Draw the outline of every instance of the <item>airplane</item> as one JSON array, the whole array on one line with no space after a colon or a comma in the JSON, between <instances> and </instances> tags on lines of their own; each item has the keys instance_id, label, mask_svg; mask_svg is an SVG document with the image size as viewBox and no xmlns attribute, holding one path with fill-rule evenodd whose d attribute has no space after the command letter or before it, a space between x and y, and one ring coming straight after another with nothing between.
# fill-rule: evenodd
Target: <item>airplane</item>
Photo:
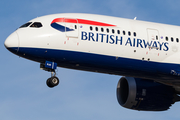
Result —
<instances>
[{"instance_id":1,"label":"airplane","mask_svg":"<svg viewBox=\"0 0 180 120\"><path fill-rule=\"evenodd\" d=\"M123 107L134 110L143 111L163 111L167 110L176 102L180 101L180 37L179 30L180 32L180 27L178 26L142 21L134 19L128 19L108 16L91 14L71 13L62 13L60 14L55 14L39 17L29 21L20 27L7 38L4 43L5 47L11 52L21 57L40 63L40 68L51 73L51 77L47 79L46 83L48 87L53 88L59 84L59 80L56 74L57 67L69 68L72 69L117 75L123 76L118 83L116 91L118 103Z\"/></svg>"}]
</instances>

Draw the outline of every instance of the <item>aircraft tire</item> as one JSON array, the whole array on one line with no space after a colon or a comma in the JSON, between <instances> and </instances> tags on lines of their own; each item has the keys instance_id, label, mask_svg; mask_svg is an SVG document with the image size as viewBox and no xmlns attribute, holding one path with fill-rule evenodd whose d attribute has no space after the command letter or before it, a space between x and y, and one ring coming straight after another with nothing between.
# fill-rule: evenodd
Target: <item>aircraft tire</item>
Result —
<instances>
[{"instance_id":1,"label":"aircraft tire","mask_svg":"<svg viewBox=\"0 0 180 120\"><path fill-rule=\"evenodd\" d=\"M46 81L47 86L51 88L57 86L59 83L59 79L56 77L54 76L50 78Z\"/></svg>"},{"instance_id":2,"label":"aircraft tire","mask_svg":"<svg viewBox=\"0 0 180 120\"><path fill-rule=\"evenodd\" d=\"M47 86L51 88L53 87L55 87L50 84L50 79L52 78L48 78L46 82Z\"/></svg>"}]
</instances>

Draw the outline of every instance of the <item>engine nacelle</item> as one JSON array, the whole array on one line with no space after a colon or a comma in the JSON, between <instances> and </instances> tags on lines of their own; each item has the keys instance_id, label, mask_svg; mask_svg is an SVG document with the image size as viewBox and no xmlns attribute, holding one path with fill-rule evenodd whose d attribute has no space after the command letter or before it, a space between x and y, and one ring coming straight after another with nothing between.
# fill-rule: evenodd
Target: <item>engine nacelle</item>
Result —
<instances>
[{"instance_id":1,"label":"engine nacelle","mask_svg":"<svg viewBox=\"0 0 180 120\"><path fill-rule=\"evenodd\" d=\"M122 77L119 81L117 87L117 98L120 105L126 108L137 110L150 111L163 111L169 109L170 106L176 102L178 97L176 93L175 92L174 88L158 83L154 82L154 81L129 77Z\"/></svg>"}]
</instances>

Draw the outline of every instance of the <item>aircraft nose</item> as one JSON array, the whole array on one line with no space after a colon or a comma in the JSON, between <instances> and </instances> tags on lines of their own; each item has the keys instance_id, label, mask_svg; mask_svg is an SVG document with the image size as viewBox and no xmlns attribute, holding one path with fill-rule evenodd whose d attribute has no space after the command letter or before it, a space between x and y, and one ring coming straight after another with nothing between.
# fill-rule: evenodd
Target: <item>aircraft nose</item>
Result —
<instances>
[{"instance_id":1,"label":"aircraft nose","mask_svg":"<svg viewBox=\"0 0 180 120\"><path fill-rule=\"evenodd\" d=\"M5 40L4 44L7 49L13 53L17 53L19 49L19 39L18 34L19 33L15 32L13 33Z\"/></svg>"}]
</instances>

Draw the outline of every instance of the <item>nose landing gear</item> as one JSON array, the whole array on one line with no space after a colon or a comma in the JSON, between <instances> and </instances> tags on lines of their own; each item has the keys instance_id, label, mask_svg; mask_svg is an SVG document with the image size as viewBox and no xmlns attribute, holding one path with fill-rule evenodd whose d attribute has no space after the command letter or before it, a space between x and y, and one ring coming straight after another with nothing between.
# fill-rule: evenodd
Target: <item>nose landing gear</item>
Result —
<instances>
[{"instance_id":1,"label":"nose landing gear","mask_svg":"<svg viewBox=\"0 0 180 120\"><path fill-rule=\"evenodd\" d=\"M41 69L46 71L51 72L51 77L47 79L46 83L48 87L52 88L58 85L59 84L59 80L57 76L56 78L56 74L55 70L57 67L57 63L52 62L48 61L47 60L45 64L42 64L41 62L40 67Z\"/></svg>"}]
</instances>

